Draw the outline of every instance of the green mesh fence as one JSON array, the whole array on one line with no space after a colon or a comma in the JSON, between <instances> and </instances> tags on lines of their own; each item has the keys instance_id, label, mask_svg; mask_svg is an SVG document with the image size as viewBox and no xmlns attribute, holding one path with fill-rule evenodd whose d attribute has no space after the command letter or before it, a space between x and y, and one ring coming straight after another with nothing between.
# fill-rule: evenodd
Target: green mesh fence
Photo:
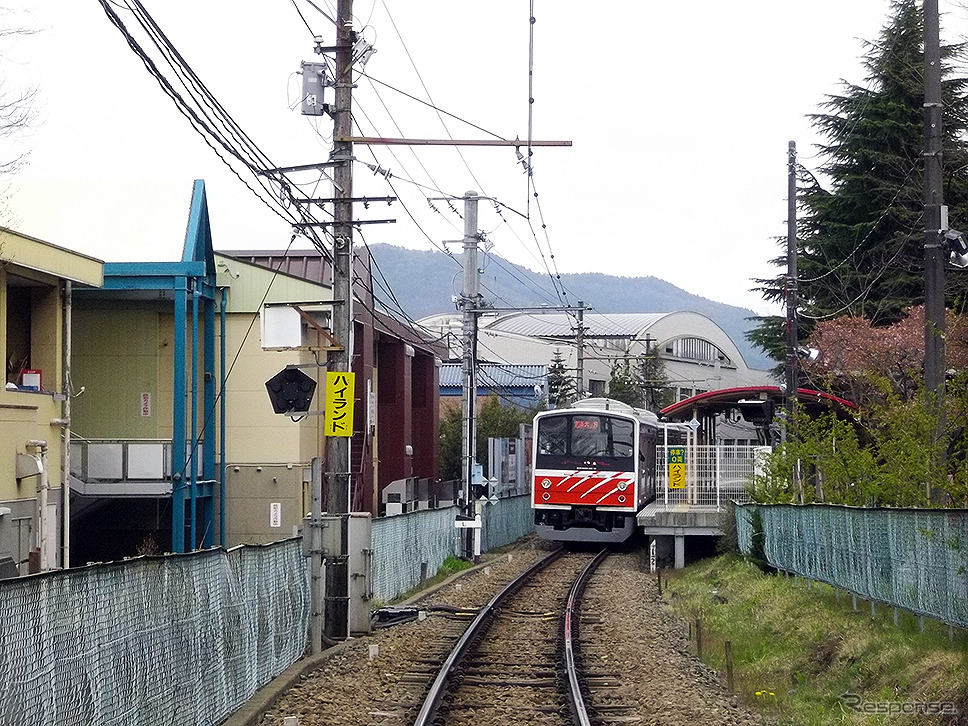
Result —
<instances>
[{"instance_id":1,"label":"green mesh fence","mask_svg":"<svg viewBox=\"0 0 968 726\"><path fill-rule=\"evenodd\" d=\"M146 558L0 581L0 726L46 725L107 726L208 725L220 722L303 654L307 643L310 602L306 567L299 539L271 545Z\"/></svg>"},{"instance_id":2,"label":"green mesh fence","mask_svg":"<svg viewBox=\"0 0 968 726\"><path fill-rule=\"evenodd\" d=\"M530 492L524 495L502 498L495 502L484 505L482 513L483 526L482 539L482 551L486 552L492 549L506 545L534 531L534 517Z\"/></svg>"},{"instance_id":3,"label":"green mesh fence","mask_svg":"<svg viewBox=\"0 0 968 726\"><path fill-rule=\"evenodd\" d=\"M372 579L371 588L374 598L388 602L415 587L426 577L433 576L446 558L460 553L459 532L453 525L459 510L455 506L441 509L420 510L400 515L374 519L372 523Z\"/></svg>"},{"instance_id":4,"label":"green mesh fence","mask_svg":"<svg viewBox=\"0 0 968 726\"><path fill-rule=\"evenodd\" d=\"M422 579L434 575L447 556L461 555L460 531L453 526L459 511L455 506L443 509L423 510L373 520L372 539L372 591L375 599L389 601L417 586ZM534 528L530 494L504 498L482 506L481 552L508 544L532 532Z\"/></svg>"},{"instance_id":5,"label":"green mesh fence","mask_svg":"<svg viewBox=\"0 0 968 726\"><path fill-rule=\"evenodd\" d=\"M867 600L878 601L960 627L968 627L968 510L949 510L856 508L832 505L748 505L736 506L736 523L739 545L743 554L760 556L775 568L829 584L853 592Z\"/></svg>"}]
</instances>

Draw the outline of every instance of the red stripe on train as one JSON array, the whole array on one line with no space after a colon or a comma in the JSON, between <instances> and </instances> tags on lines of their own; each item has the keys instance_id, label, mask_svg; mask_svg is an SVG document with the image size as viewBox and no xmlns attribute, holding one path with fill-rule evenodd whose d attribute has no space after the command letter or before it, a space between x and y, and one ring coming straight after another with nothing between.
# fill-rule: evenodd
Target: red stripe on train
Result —
<instances>
[{"instance_id":1,"label":"red stripe on train","mask_svg":"<svg viewBox=\"0 0 968 726\"><path fill-rule=\"evenodd\" d=\"M633 472L574 471L570 472L539 473L534 476L534 503L548 505L570 505L630 507L635 505L635 476Z\"/></svg>"}]
</instances>

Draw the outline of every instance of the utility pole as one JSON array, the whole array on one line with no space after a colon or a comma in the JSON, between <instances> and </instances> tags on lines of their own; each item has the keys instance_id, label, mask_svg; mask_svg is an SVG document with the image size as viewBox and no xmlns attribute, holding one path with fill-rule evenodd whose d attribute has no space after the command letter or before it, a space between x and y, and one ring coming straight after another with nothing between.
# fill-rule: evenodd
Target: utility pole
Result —
<instances>
[{"instance_id":1,"label":"utility pole","mask_svg":"<svg viewBox=\"0 0 968 726\"><path fill-rule=\"evenodd\" d=\"M943 239L946 222L943 217L942 160L942 111L940 37L938 0L924 0L924 61L925 83L924 114L925 138L924 210L925 228L924 256L925 274L925 357L924 364L926 389L935 395L934 405L939 413L944 392L944 362L945 304L944 297L946 252Z\"/></svg>"},{"instance_id":2,"label":"utility pole","mask_svg":"<svg viewBox=\"0 0 968 726\"><path fill-rule=\"evenodd\" d=\"M786 368L786 425L783 430L784 439L789 438L792 429L798 397L797 353L798 339L797 310L798 301L797 238L797 218L796 147L795 142L791 140L788 146L788 190L787 247L786 316L787 335Z\"/></svg>"},{"instance_id":3,"label":"utility pole","mask_svg":"<svg viewBox=\"0 0 968 726\"><path fill-rule=\"evenodd\" d=\"M462 367L463 371L462 402L462 495L465 517L472 518L476 515L471 491L476 453L476 351L478 318L477 311L479 294L478 249L478 197L476 191L467 191L464 196L463 281L462 308L463 312L463 326ZM474 554L473 540L474 529L465 528L464 555L470 560Z\"/></svg>"},{"instance_id":4,"label":"utility pole","mask_svg":"<svg viewBox=\"0 0 968 726\"><path fill-rule=\"evenodd\" d=\"M353 320L352 302L353 238L353 170L352 166L353 142L346 139L351 136L352 87L352 49L355 35L352 29L352 0L338 0L336 22L334 118L334 142L330 160L338 163L334 169L334 261L333 292L336 303L333 313L333 336L341 346L328 357L329 371L348 372L352 370ZM341 517L341 546L339 555L328 558L325 572L326 590L324 618L326 636L334 640L344 640L348 635L349 582L347 517ZM332 515L348 515L350 500L350 473L349 460L351 437L327 436L326 457L327 510Z\"/></svg>"},{"instance_id":5,"label":"utility pole","mask_svg":"<svg viewBox=\"0 0 968 726\"><path fill-rule=\"evenodd\" d=\"M578 301L576 336L576 360L577 396L579 400L584 398L584 338L585 328L583 323L584 301Z\"/></svg>"}]
</instances>

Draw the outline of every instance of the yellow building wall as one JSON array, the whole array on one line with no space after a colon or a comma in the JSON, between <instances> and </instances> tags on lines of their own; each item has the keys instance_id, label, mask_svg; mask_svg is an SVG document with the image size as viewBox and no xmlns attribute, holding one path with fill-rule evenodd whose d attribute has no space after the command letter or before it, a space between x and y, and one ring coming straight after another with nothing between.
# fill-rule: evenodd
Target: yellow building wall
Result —
<instances>
[{"instance_id":1,"label":"yellow building wall","mask_svg":"<svg viewBox=\"0 0 968 726\"><path fill-rule=\"evenodd\" d=\"M43 371L43 387L50 391L58 391L62 388L63 374L63 351L61 343L63 339L63 305L61 297L61 284L54 286L36 287L31 289L31 305L32 309L30 365L32 369L39 369Z\"/></svg>"},{"instance_id":2,"label":"yellow building wall","mask_svg":"<svg viewBox=\"0 0 968 726\"><path fill-rule=\"evenodd\" d=\"M22 269L9 262L0 266L0 358L4 359L6 372L4 383L19 384L23 368L41 371L41 391L0 388L0 503L10 511L3 515L6 533L0 553L18 563L39 545L39 531L46 531L45 556L31 565L56 566L60 560L60 504L64 477L62 473L65 402L63 391L63 359L64 281L38 270ZM41 512L39 489L43 481L31 457L46 449L46 508ZM16 284L16 306L9 305L9 284ZM28 565L21 565L20 572L26 573Z\"/></svg>"},{"instance_id":3,"label":"yellow building wall","mask_svg":"<svg viewBox=\"0 0 968 726\"><path fill-rule=\"evenodd\" d=\"M42 392L0 389L0 502L35 498L38 480L37 476L16 480L17 454L27 455L26 441L46 441L48 445L49 486L57 488L61 486L62 428L59 422L63 414L63 403L59 395L62 389L62 354L60 332L63 320L60 293L62 282L51 279L46 283L30 287L30 368L43 370ZM0 354L5 362L9 359L7 348L7 276L5 267L0 267ZM16 370L10 376L16 378Z\"/></svg>"},{"instance_id":4,"label":"yellow building wall","mask_svg":"<svg viewBox=\"0 0 968 726\"><path fill-rule=\"evenodd\" d=\"M264 351L261 346L257 313L233 313L226 317L226 352L228 377L226 383L226 507L227 545L271 542L291 535L294 528L300 525L308 507L308 495L303 474L321 450L323 423L320 416L306 416L298 421L274 413L264 383L290 364L314 364L313 355L307 351ZM311 410L321 410L326 369L311 365L301 369L318 382Z\"/></svg>"},{"instance_id":5,"label":"yellow building wall","mask_svg":"<svg viewBox=\"0 0 968 726\"><path fill-rule=\"evenodd\" d=\"M49 486L56 488L61 487L62 427L56 422L62 415L62 402L56 401L51 394L0 390L0 473L0 502L35 497L38 480L36 476L20 480L15 478L17 454L28 454L26 442L30 440L46 441L48 445Z\"/></svg>"},{"instance_id":6,"label":"yellow building wall","mask_svg":"<svg viewBox=\"0 0 968 726\"><path fill-rule=\"evenodd\" d=\"M252 326L252 314L234 314L228 316L226 324L226 352L228 375L226 386L226 462L233 464L306 464L317 454L322 425L319 416L307 416L297 423L287 416L274 414L264 383L290 364L314 363L313 355L306 351L265 351L261 348L258 319ZM301 369L317 381L317 389L310 409L321 411L325 369L313 366Z\"/></svg>"},{"instance_id":7,"label":"yellow building wall","mask_svg":"<svg viewBox=\"0 0 968 726\"><path fill-rule=\"evenodd\" d=\"M160 383L159 373L163 358L171 358L170 346L166 347L160 334L162 309L154 303L86 300L73 306L72 378L75 394L82 387L86 390L72 401L72 428L77 435L86 438L160 438L170 436L171 406L171 382ZM148 394L149 407L142 409L142 394Z\"/></svg>"}]
</instances>

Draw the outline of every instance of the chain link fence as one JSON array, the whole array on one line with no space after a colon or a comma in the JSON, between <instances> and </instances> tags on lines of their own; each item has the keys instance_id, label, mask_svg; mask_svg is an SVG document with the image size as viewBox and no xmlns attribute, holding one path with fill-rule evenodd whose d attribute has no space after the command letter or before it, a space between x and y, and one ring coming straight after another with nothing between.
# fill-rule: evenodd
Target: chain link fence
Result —
<instances>
[{"instance_id":1,"label":"chain link fence","mask_svg":"<svg viewBox=\"0 0 968 726\"><path fill-rule=\"evenodd\" d=\"M460 531L453 526L459 511L456 506L440 509L420 510L400 515L375 519L372 525L372 591L375 599L388 602L414 588L423 580L434 575L447 557L461 555ZM503 498L481 507L482 524L481 547L483 552L508 544L532 532L534 528L530 494Z\"/></svg>"},{"instance_id":2,"label":"chain link fence","mask_svg":"<svg viewBox=\"0 0 968 726\"><path fill-rule=\"evenodd\" d=\"M307 570L299 539L269 545L145 558L0 581L0 723L4 726L139 726L216 724L302 655L307 644L310 603Z\"/></svg>"},{"instance_id":3,"label":"chain link fence","mask_svg":"<svg viewBox=\"0 0 968 726\"><path fill-rule=\"evenodd\" d=\"M530 494L502 498L493 503L484 506L482 513L482 551L488 551L508 544L534 531L534 517L531 498Z\"/></svg>"},{"instance_id":4,"label":"chain link fence","mask_svg":"<svg viewBox=\"0 0 968 726\"><path fill-rule=\"evenodd\" d=\"M311 604L308 574L300 537L268 545L142 558L0 581L0 726L207 726L219 723L246 702L258 690L301 657L307 645ZM374 520L372 532L373 593L376 598L388 600L415 587L424 578L434 574L446 556L459 554L458 530L453 526L458 509L451 507ZM533 530L529 496L509 497L482 508L484 550L507 544Z\"/></svg>"},{"instance_id":5,"label":"chain link fence","mask_svg":"<svg viewBox=\"0 0 968 726\"><path fill-rule=\"evenodd\" d=\"M420 510L400 515L375 519L372 523L372 592L375 599L387 602L417 586L422 580L434 574L446 558L459 553L458 530L453 526L459 508L450 507L440 509Z\"/></svg>"},{"instance_id":6,"label":"chain link fence","mask_svg":"<svg viewBox=\"0 0 968 726\"><path fill-rule=\"evenodd\" d=\"M968 627L968 510L857 508L833 505L747 505L736 506L737 539L741 552L764 560L777 569L829 584L854 593L867 600L881 602L960 627Z\"/></svg>"}]
</instances>

